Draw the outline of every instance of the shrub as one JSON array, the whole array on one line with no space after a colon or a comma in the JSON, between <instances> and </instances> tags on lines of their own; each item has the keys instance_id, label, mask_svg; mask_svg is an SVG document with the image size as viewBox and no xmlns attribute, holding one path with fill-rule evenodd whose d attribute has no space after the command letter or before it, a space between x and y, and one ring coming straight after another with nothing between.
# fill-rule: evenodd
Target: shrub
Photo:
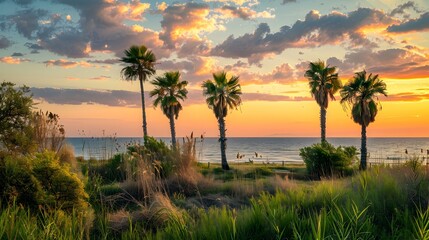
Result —
<instances>
[{"instance_id":1,"label":"shrub","mask_svg":"<svg viewBox=\"0 0 429 240\"><path fill-rule=\"evenodd\" d=\"M72 169L76 169L77 167L77 160L74 154L74 150L73 146L69 144L64 144L66 145L62 145L57 154L58 157L61 164L68 164Z\"/></svg>"},{"instance_id":2,"label":"shrub","mask_svg":"<svg viewBox=\"0 0 429 240\"><path fill-rule=\"evenodd\" d=\"M0 176L3 182L0 186L0 192L1 200L8 202L15 201L20 204L33 208L40 206L52 207L56 206L60 209L71 211L72 209L81 210L86 209L88 205L86 201L88 196L84 190L83 184L76 174L72 173L67 165L65 166L60 165L59 159L56 157L54 152L46 151L33 156L25 157L0 156Z\"/></svg>"},{"instance_id":3,"label":"shrub","mask_svg":"<svg viewBox=\"0 0 429 240\"><path fill-rule=\"evenodd\" d=\"M309 147L305 147L300 150L300 155L303 159L306 165L307 171L314 176L316 176L319 178L323 176L327 177L335 175L344 175L346 171L350 169L352 164L357 160L357 149L353 146L344 147L340 146L336 148L332 145L326 142L320 144L315 144Z\"/></svg>"},{"instance_id":4,"label":"shrub","mask_svg":"<svg viewBox=\"0 0 429 240\"><path fill-rule=\"evenodd\" d=\"M60 163L54 152L46 151L45 152L36 154L34 159L33 174L40 182L46 194L44 202L49 205L56 205L60 208L65 210L80 209L85 209L88 205L86 201L89 195L84 191L84 186L82 182L75 173L72 173L67 165L60 165Z\"/></svg>"},{"instance_id":5,"label":"shrub","mask_svg":"<svg viewBox=\"0 0 429 240\"><path fill-rule=\"evenodd\" d=\"M124 154L116 154L110 159L106 161L96 160L91 160L87 161L85 165L82 166L82 171L84 174L89 171L89 176L92 177L97 176L101 178L101 184L110 184L116 182L121 182L126 180L126 166L125 162L126 160Z\"/></svg>"},{"instance_id":6,"label":"shrub","mask_svg":"<svg viewBox=\"0 0 429 240\"><path fill-rule=\"evenodd\" d=\"M32 166L30 160L26 158L22 157L13 158L12 156L6 156L5 154L1 154L4 156L0 156L0 178L2 182L0 185L0 201L7 202L11 202L15 201L24 205L31 207L36 207L38 203L42 200L43 195L43 191L40 183L37 179L32 173Z\"/></svg>"},{"instance_id":7,"label":"shrub","mask_svg":"<svg viewBox=\"0 0 429 240\"><path fill-rule=\"evenodd\" d=\"M420 170L421 171L423 164L423 160L420 160L419 157L414 155L404 163L404 167L405 166L409 168L414 172L412 173L418 174Z\"/></svg>"}]
</instances>

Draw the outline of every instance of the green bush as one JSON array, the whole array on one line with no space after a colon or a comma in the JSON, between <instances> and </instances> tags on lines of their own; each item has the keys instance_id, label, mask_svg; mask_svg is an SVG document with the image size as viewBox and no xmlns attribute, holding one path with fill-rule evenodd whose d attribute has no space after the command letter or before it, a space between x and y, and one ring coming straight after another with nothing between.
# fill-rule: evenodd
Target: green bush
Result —
<instances>
[{"instance_id":1,"label":"green bush","mask_svg":"<svg viewBox=\"0 0 429 240\"><path fill-rule=\"evenodd\" d=\"M133 156L137 155L141 158L154 162L159 161L160 165L159 173L161 177L165 177L171 174L175 160L179 158L178 152L172 151L164 141L160 140L159 141L152 137L147 136L144 140L144 145L133 145L128 147L128 153Z\"/></svg>"},{"instance_id":2,"label":"green bush","mask_svg":"<svg viewBox=\"0 0 429 240\"><path fill-rule=\"evenodd\" d=\"M88 196L84 190L84 186L82 182L75 173L71 172L68 165L60 165L59 161L54 152L46 151L45 152L36 154L34 159L33 174L40 182L46 193L45 200L48 205L56 205L60 208L66 210L72 210L73 208L80 209L84 209L88 206L86 200Z\"/></svg>"},{"instance_id":3,"label":"green bush","mask_svg":"<svg viewBox=\"0 0 429 240\"><path fill-rule=\"evenodd\" d=\"M125 155L123 154L116 154L111 159L103 161L104 160L90 160L85 163L87 164L82 165L82 171L84 174L88 173L90 178L91 177L97 176L101 178L101 184L110 184L116 182L121 182L126 180L126 176Z\"/></svg>"},{"instance_id":4,"label":"green bush","mask_svg":"<svg viewBox=\"0 0 429 240\"><path fill-rule=\"evenodd\" d=\"M39 202L41 202L44 194L40 183L32 173L32 164L29 159L22 157L17 157L15 158L9 155L1 154L0 159L0 178L2 182L0 185L0 200L4 202L11 202L15 201L30 207L36 207Z\"/></svg>"},{"instance_id":5,"label":"green bush","mask_svg":"<svg viewBox=\"0 0 429 240\"><path fill-rule=\"evenodd\" d=\"M75 173L71 172L68 165L61 165L54 152L46 151L33 156L23 157L4 156L0 158L0 176L3 182L0 188L0 192L1 200L8 202L15 201L20 204L33 208L40 206L54 207L68 211L75 210L83 210L88 207L87 200L88 196L84 190L84 185Z\"/></svg>"},{"instance_id":6,"label":"green bush","mask_svg":"<svg viewBox=\"0 0 429 240\"><path fill-rule=\"evenodd\" d=\"M341 176L348 172L351 168L351 166L357 159L357 149L353 146L344 147L340 146L336 148L332 145L326 142L320 144L315 144L309 147L305 147L300 150L300 155L303 159L306 165L308 173L318 177L328 177L336 175L340 175Z\"/></svg>"}]
</instances>

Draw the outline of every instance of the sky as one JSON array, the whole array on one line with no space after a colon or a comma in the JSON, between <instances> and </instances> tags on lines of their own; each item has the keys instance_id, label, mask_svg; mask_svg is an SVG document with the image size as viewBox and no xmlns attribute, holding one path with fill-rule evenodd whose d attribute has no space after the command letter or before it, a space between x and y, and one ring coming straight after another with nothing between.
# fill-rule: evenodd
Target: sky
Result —
<instances>
[{"instance_id":1,"label":"sky","mask_svg":"<svg viewBox=\"0 0 429 240\"><path fill-rule=\"evenodd\" d=\"M337 68L341 80L345 84L352 78L354 73L363 70L377 75L387 84L388 97L379 97L382 109L367 129L369 137L429 137L429 0L404 1L400 0L359 0L353 1L329 0L249 0L151 1L129 0L0 0L0 80L30 86L38 109L57 113L68 137L129 136L135 137L142 136L140 90L138 82L123 81L119 73L124 66L119 60L125 50L132 45L145 45L157 56L156 75L149 80L168 71L180 71L183 80L189 81L188 95L175 125L178 137L193 134L214 137L219 135L217 122L213 113L205 103L201 87L203 81L212 78L212 73L224 70L239 77L243 92L241 108L230 112L226 118L227 137L320 137L319 107L312 97L304 73L309 63L320 59ZM337 93L335 101L330 102L327 112L327 137L360 137L360 126L353 122L348 109L341 105ZM148 93L153 88L149 82L145 82L146 106L149 136L170 137L169 121L160 109L153 108Z\"/></svg>"}]
</instances>

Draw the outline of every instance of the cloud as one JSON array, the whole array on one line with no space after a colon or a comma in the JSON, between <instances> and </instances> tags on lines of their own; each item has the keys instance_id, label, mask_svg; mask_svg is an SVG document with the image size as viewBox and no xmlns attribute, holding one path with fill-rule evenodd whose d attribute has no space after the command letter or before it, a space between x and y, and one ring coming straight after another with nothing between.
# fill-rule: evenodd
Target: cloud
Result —
<instances>
[{"instance_id":1,"label":"cloud","mask_svg":"<svg viewBox=\"0 0 429 240\"><path fill-rule=\"evenodd\" d=\"M15 52L10 56L15 57L20 57L24 56L24 54L17 52Z\"/></svg>"},{"instance_id":2,"label":"cloud","mask_svg":"<svg viewBox=\"0 0 429 240\"><path fill-rule=\"evenodd\" d=\"M250 6L258 5L259 3L259 1L257 0L203 0L206 2L212 2L227 3L231 3L236 5L241 6L246 4Z\"/></svg>"},{"instance_id":3,"label":"cloud","mask_svg":"<svg viewBox=\"0 0 429 240\"><path fill-rule=\"evenodd\" d=\"M90 63L103 64L117 64L121 63L119 59L107 59L103 60L89 60L86 62Z\"/></svg>"},{"instance_id":4,"label":"cloud","mask_svg":"<svg viewBox=\"0 0 429 240\"><path fill-rule=\"evenodd\" d=\"M178 47L177 45L181 44L188 39L192 39L200 41L204 40L200 37L202 33L209 33L218 30L222 30L223 26L218 23L215 18L210 16L210 8L207 4L201 3L188 2L184 4L177 4L168 6L163 13L163 20L161 21L162 31L159 37L163 41L165 46L171 49Z\"/></svg>"},{"instance_id":5,"label":"cloud","mask_svg":"<svg viewBox=\"0 0 429 240\"><path fill-rule=\"evenodd\" d=\"M169 5L165 2L160 2L162 3L157 4L157 8L159 12L161 12L165 11L165 10L168 6Z\"/></svg>"},{"instance_id":6,"label":"cloud","mask_svg":"<svg viewBox=\"0 0 429 240\"><path fill-rule=\"evenodd\" d=\"M193 84L198 83L204 80L212 78L212 73L219 71L223 69L214 58L210 57L192 56L188 56L186 59L177 61L178 60L168 60L160 61L157 66L159 70L175 71L179 69L182 74L182 78Z\"/></svg>"},{"instance_id":7,"label":"cloud","mask_svg":"<svg viewBox=\"0 0 429 240\"><path fill-rule=\"evenodd\" d=\"M313 101L313 99L309 97L295 97L280 95L275 95L263 93L243 93L242 96L243 101L269 101L273 102L282 101Z\"/></svg>"},{"instance_id":8,"label":"cloud","mask_svg":"<svg viewBox=\"0 0 429 240\"><path fill-rule=\"evenodd\" d=\"M292 3L296 2L296 0L283 0L282 2L283 6L285 4Z\"/></svg>"},{"instance_id":9,"label":"cloud","mask_svg":"<svg viewBox=\"0 0 429 240\"><path fill-rule=\"evenodd\" d=\"M429 29L429 12L422 14L419 18L415 19L411 19L399 24L389 26L387 29L388 32L395 33L406 33L416 31L428 31Z\"/></svg>"},{"instance_id":10,"label":"cloud","mask_svg":"<svg viewBox=\"0 0 429 240\"><path fill-rule=\"evenodd\" d=\"M0 49L5 49L12 45L11 41L7 38L3 36L0 36Z\"/></svg>"},{"instance_id":11,"label":"cloud","mask_svg":"<svg viewBox=\"0 0 429 240\"><path fill-rule=\"evenodd\" d=\"M43 50L44 48L38 44L28 42L23 45L25 46L29 49L30 49L32 54L37 53L39 53L39 50Z\"/></svg>"},{"instance_id":12,"label":"cloud","mask_svg":"<svg viewBox=\"0 0 429 240\"><path fill-rule=\"evenodd\" d=\"M211 57L207 57L189 56L188 58L181 60L166 60L160 61L157 67L159 70L172 71L180 70L183 79L195 84L199 84L202 80L212 79L212 73L220 71L226 71L232 74L240 77L240 82L242 85L257 84L267 84L271 83L288 84L299 81L295 69L286 63L274 67L272 71L267 73L260 73L254 72L249 69L249 64L240 60L232 64L220 66L217 60Z\"/></svg>"},{"instance_id":13,"label":"cloud","mask_svg":"<svg viewBox=\"0 0 429 240\"><path fill-rule=\"evenodd\" d=\"M48 15L48 11L40 9L25 9L27 10L23 10L19 11L15 14L10 17L11 21L15 26L18 32L19 33L28 39L32 39L36 37L32 34L41 28L39 24L39 20L40 20Z\"/></svg>"},{"instance_id":14,"label":"cloud","mask_svg":"<svg viewBox=\"0 0 429 240\"><path fill-rule=\"evenodd\" d=\"M195 70L195 66L193 62L186 60L176 61L178 60L165 60L158 62L157 68L160 70L175 71L178 69L185 72L185 73L189 72L193 72Z\"/></svg>"},{"instance_id":15,"label":"cloud","mask_svg":"<svg viewBox=\"0 0 429 240\"><path fill-rule=\"evenodd\" d=\"M88 48L89 46L89 38L85 37L83 33L75 29L57 34L52 38L41 39L39 43L42 48L58 54L64 56L76 58L88 57L90 52Z\"/></svg>"},{"instance_id":16,"label":"cloud","mask_svg":"<svg viewBox=\"0 0 429 240\"><path fill-rule=\"evenodd\" d=\"M405 92L403 93L394 94L390 95L390 93L387 97L381 96L380 99L382 101L399 101L414 102L418 101L429 100L429 94L418 94L410 92Z\"/></svg>"},{"instance_id":17,"label":"cloud","mask_svg":"<svg viewBox=\"0 0 429 240\"><path fill-rule=\"evenodd\" d=\"M421 10L416 6L415 2L411 1L409 1L405 3L400 5L391 11L390 15L392 16L399 15L404 15L406 14L406 10L411 9L418 13L421 13Z\"/></svg>"},{"instance_id":18,"label":"cloud","mask_svg":"<svg viewBox=\"0 0 429 240\"><path fill-rule=\"evenodd\" d=\"M376 51L369 49L362 49L345 54L344 60L341 60L335 57L332 57L327 60L328 64L339 67L340 75L346 76L350 76L355 72L365 69L369 72L380 75L380 77L397 78L403 78L424 77L425 75L424 71L427 70L426 64L428 60L427 58L413 52L403 49L393 49L388 49Z\"/></svg>"},{"instance_id":19,"label":"cloud","mask_svg":"<svg viewBox=\"0 0 429 240\"><path fill-rule=\"evenodd\" d=\"M85 61L78 61L80 62L75 61L71 61L63 59L58 59L60 60L52 60L44 61L43 63L47 65L45 66L56 66L68 69L69 68L73 68L78 66L83 67L89 67L93 66L89 63Z\"/></svg>"},{"instance_id":20,"label":"cloud","mask_svg":"<svg viewBox=\"0 0 429 240\"><path fill-rule=\"evenodd\" d=\"M94 80L103 81L107 80L111 78L110 76L105 76L103 75L101 76L90 78L90 80Z\"/></svg>"},{"instance_id":21,"label":"cloud","mask_svg":"<svg viewBox=\"0 0 429 240\"><path fill-rule=\"evenodd\" d=\"M30 40L37 39L37 43L29 43L27 47L36 44L42 48L51 52L64 56L75 58L89 57L92 53L99 52L113 52L118 57L123 55L123 51L133 45L140 44L144 44L156 53L158 58L170 56L170 52L162 47L163 43L159 38L158 33L149 29L144 29L139 32L134 32L132 28L127 25L130 21L139 21L143 20L143 15L150 5L136 0L126 3L119 1L95 0L90 1L72 0L59 0L55 3L64 4L73 7L79 14L79 20L75 23L70 22L71 19L65 16L63 20L59 14L50 14L47 10L39 9L29 9L20 11L9 17L9 23L14 25L19 33ZM32 52L37 54L40 49L33 49Z\"/></svg>"},{"instance_id":22,"label":"cloud","mask_svg":"<svg viewBox=\"0 0 429 240\"><path fill-rule=\"evenodd\" d=\"M14 0L12 1L19 5L28 5L32 3L34 1L30 0Z\"/></svg>"},{"instance_id":23,"label":"cloud","mask_svg":"<svg viewBox=\"0 0 429 240\"><path fill-rule=\"evenodd\" d=\"M129 17L131 20L140 21L138 20L143 20L142 15L150 8L150 4L148 3L141 3L140 0L132 0L130 4L128 5L129 9L127 13L126 13Z\"/></svg>"},{"instance_id":24,"label":"cloud","mask_svg":"<svg viewBox=\"0 0 429 240\"><path fill-rule=\"evenodd\" d=\"M347 14L337 12L333 12L329 14L323 15L314 10L308 13L303 21L299 20L294 23L292 27L286 26L281 27L280 31L272 33L267 23L261 23L253 33L248 33L238 37L231 35L222 43L216 46L212 51L212 55L230 58L248 58L249 62L253 63L257 63L265 57L271 54L279 54L284 50L288 48L308 48L331 44L340 44L348 40L350 46L354 47L363 46L368 48L372 48L376 45L368 40L364 32L372 28L386 27L396 21L383 12L378 10L366 8L360 8Z\"/></svg>"},{"instance_id":25,"label":"cloud","mask_svg":"<svg viewBox=\"0 0 429 240\"><path fill-rule=\"evenodd\" d=\"M427 78L428 76L429 69L429 65L419 65L418 63L412 62L411 63L407 63L399 65L394 65L380 66L368 68L368 71L380 74L380 76L390 78L400 79L421 78Z\"/></svg>"},{"instance_id":26,"label":"cloud","mask_svg":"<svg viewBox=\"0 0 429 240\"><path fill-rule=\"evenodd\" d=\"M61 104L59 105L68 104L72 105L91 104L98 104L110 106L125 107L140 107L141 104L140 93L120 90L103 91L80 89L66 89L44 88L31 88L34 98L53 104Z\"/></svg>"},{"instance_id":27,"label":"cloud","mask_svg":"<svg viewBox=\"0 0 429 240\"><path fill-rule=\"evenodd\" d=\"M67 89L45 88L31 88L34 99L52 104L67 105L97 104L115 107L123 107L140 108L141 104L141 96L139 92L135 92L120 90L100 90L78 89ZM251 93L243 92L242 97L243 101L313 101L313 99L309 97L295 97L280 95L273 95L265 93ZM203 97L201 89L190 89L188 93L188 98L183 103L184 105L205 104L204 95ZM153 99L149 98L148 92L146 92L146 102L150 104L152 103Z\"/></svg>"},{"instance_id":28,"label":"cloud","mask_svg":"<svg viewBox=\"0 0 429 240\"><path fill-rule=\"evenodd\" d=\"M17 58L9 56L5 56L7 57L2 57L0 58L0 62L8 64L19 64L23 62L30 62L30 60L29 59L21 58Z\"/></svg>"},{"instance_id":29,"label":"cloud","mask_svg":"<svg viewBox=\"0 0 429 240\"><path fill-rule=\"evenodd\" d=\"M257 18L273 18L276 16L270 11L257 12L249 7L245 7L233 6L226 5L216 10L225 18L240 18L244 20L247 20Z\"/></svg>"}]
</instances>

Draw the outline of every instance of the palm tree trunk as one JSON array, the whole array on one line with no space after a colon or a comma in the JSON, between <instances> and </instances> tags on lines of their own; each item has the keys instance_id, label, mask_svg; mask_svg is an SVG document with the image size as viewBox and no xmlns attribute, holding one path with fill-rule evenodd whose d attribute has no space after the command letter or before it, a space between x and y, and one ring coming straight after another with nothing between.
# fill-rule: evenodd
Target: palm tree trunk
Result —
<instances>
[{"instance_id":1,"label":"palm tree trunk","mask_svg":"<svg viewBox=\"0 0 429 240\"><path fill-rule=\"evenodd\" d=\"M325 108L324 107L320 107L320 118L321 134L321 141L322 143L326 142L326 112L327 112Z\"/></svg>"},{"instance_id":2,"label":"palm tree trunk","mask_svg":"<svg viewBox=\"0 0 429 240\"><path fill-rule=\"evenodd\" d=\"M229 170L229 166L227 161L226 152L226 140L227 140L225 136L226 129L225 128L225 121L223 117L220 117L218 120L219 125L220 137L219 139L221 151L221 157L222 169L227 170Z\"/></svg>"},{"instance_id":3,"label":"palm tree trunk","mask_svg":"<svg viewBox=\"0 0 429 240\"><path fill-rule=\"evenodd\" d=\"M365 124L362 125L361 134L361 153L360 170L366 170L367 166L367 151L366 140L367 142L366 135L366 128Z\"/></svg>"},{"instance_id":4,"label":"palm tree trunk","mask_svg":"<svg viewBox=\"0 0 429 240\"><path fill-rule=\"evenodd\" d=\"M174 149L176 149L176 136L175 129L174 114L171 113L169 116L170 126L172 141L173 150Z\"/></svg>"},{"instance_id":5,"label":"palm tree trunk","mask_svg":"<svg viewBox=\"0 0 429 240\"><path fill-rule=\"evenodd\" d=\"M148 135L147 130L147 124L146 117L145 106L144 89L143 82L142 78L139 79L140 83L141 94L142 110L142 114L143 126L142 124L143 132L143 136L145 139Z\"/></svg>"}]
</instances>

